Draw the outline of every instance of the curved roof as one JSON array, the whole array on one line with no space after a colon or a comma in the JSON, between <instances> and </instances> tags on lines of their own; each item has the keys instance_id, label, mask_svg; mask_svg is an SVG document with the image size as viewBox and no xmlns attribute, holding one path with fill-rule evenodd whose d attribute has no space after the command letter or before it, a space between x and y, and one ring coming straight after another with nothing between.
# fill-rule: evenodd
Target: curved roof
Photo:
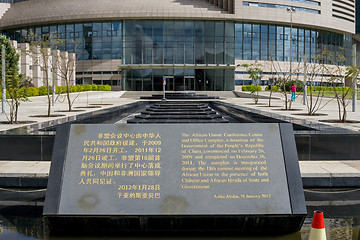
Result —
<instances>
[{"instance_id":1,"label":"curved roof","mask_svg":"<svg viewBox=\"0 0 360 240\"><path fill-rule=\"evenodd\" d=\"M125 19L180 19L225 20L234 20L254 22L260 22L290 25L290 14L283 8L273 8L257 6L244 6L243 0L135 0L29 0L12 4L0 21L0 29L7 29L28 26L69 22L81 22L118 20ZM335 16L333 6L330 0L320 0L322 4L316 5L312 5L303 1L283 0L266 0L267 2L284 7L288 6L312 9L318 11L318 14L311 13L304 11L299 11L292 15L292 21L294 25L313 28L330 30L342 33L355 33L355 22L351 19L346 19L341 16ZM250 0L257 2L263 0Z\"/></svg>"},{"instance_id":2,"label":"curved roof","mask_svg":"<svg viewBox=\"0 0 360 240\"><path fill-rule=\"evenodd\" d=\"M100 20L135 18L179 18L183 19L188 18L194 19L199 18L204 19L222 19L231 18L231 14L224 10L204 0L114 0L30 0L28 1L20 2L12 5L9 10L5 13L0 22L0 28L5 28L28 25L48 23L56 22Z\"/></svg>"}]
</instances>

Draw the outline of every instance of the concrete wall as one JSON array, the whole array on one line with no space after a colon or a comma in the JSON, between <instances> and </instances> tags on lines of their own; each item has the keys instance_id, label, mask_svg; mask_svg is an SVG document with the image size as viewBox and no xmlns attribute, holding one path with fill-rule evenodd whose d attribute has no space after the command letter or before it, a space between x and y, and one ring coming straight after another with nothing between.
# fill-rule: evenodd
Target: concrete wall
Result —
<instances>
[{"instance_id":1,"label":"concrete wall","mask_svg":"<svg viewBox=\"0 0 360 240\"><path fill-rule=\"evenodd\" d=\"M119 65L121 65L122 61L121 59L113 59L111 60L81 60L77 61L76 70L78 72L84 73L82 74L84 75L78 75L77 77L87 78L91 78L93 80L119 80L123 79L121 74L94 74L91 72L119 72Z\"/></svg>"},{"instance_id":2,"label":"concrete wall","mask_svg":"<svg viewBox=\"0 0 360 240\"><path fill-rule=\"evenodd\" d=\"M65 69L67 69L71 85L75 85L76 77L75 75L76 71L76 56L74 53L60 52L59 50L43 49L39 47L35 46L31 46L27 43L18 43L15 41L11 41L12 46L16 49L20 56L19 63L19 73L21 73L28 77L32 78L35 87L45 86L47 80L50 86L52 85L54 77L55 82L55 86L65 86L64 73ZM48 76L48 80L46 79L46 75Z\"/></svg>"},{"instance_id":3,"label":"concrete wall","mask_svg":"<svg viewBox=\"0 0 360 240\"><path fill-rule=\"evenodd\" d=\"M329 73L336 75L339 73L343 76L345 76L346 68L345 66L324 65L330 72L328 72L321 67L322 65L311 63L306 63L307 79L308 82L329 82L329 77L319 75L329 75ZM264 81L274 78L278 79L279 77L286 78L286 80L289 80L290 66L290 62L272 61L274 62L266 61L256 61L257 64L260 64L262 69L264 73L261 79ZM243 60L236 60L236 66L235 72L246 72L243 74L235 74L235 80L251 80L250 76L247 72L247 68L240 66L244 64L255 63L255 61ZM292 62L291 65L292 79L295 80L297 79L303 82L304 78L305 66L303 62ZM345 83L344 78L341 82Z\"/></svg>"},{"instance_id":4,"label":"concrete wall","mask_svg":"<svg viewBox=\"0 0 360 240\"><path fill-rule=\"evenodd\" d=\"M3 16L6 11L10 8L10 4L8 3L0 3L0 18Z\"/></svg>"}]
</instances>

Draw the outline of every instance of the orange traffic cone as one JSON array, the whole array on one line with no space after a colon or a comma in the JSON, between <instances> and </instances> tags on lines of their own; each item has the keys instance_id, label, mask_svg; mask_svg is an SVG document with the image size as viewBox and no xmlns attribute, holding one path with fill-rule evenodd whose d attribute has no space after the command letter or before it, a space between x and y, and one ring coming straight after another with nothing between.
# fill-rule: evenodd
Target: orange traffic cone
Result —
<instances>
[{"instance_id":1,"label":"orange traffic cone","mask_svg":"<svg viewBox=\"0 0 360 240\"><path fill-rule=\"evenodd\" d=\"M321 211L314 211L313 219L311 228L309 236L309 240L326 240L326 235L324 221L323 212Z\"/></svg>"}]
</instances>

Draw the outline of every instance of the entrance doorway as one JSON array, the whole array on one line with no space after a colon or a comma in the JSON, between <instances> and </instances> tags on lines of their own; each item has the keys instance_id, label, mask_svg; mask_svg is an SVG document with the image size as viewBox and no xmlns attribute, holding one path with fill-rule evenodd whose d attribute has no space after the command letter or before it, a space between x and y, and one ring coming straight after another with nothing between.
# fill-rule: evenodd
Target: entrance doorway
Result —
<instances>
[{"instance_id":1,"label":"entrance doorway","mask_svg":"<svg viewBox=\"0 0 360 240\"><path fill-rule=\"evenodd\" d=\"M173 91L174 87L174 76L165 76L162 78L166 78L166 90L169 91Z\"/></svg>"},{"instance_id":2,"label":"entrance doorway","mask_svg":"<svg viewBox=\"0 0 360 240\"><path fill-rule=\"evenodd\" d=\"M195 80L194 76L185 76L184 78L184 82L185 90L191 91L195 90Z\"/></svg>"},{"instance_id":3,"label":"entrance doorway","mask_svg":"<svg viewBox=\"0 0 360 240\"><path fill-rule=\"evenodd\" d=\"M191 91L195 90L195 80L194 76L164 76L165 79L166 77L166 90L169 91Z\"/></svg>"}]
</instances>

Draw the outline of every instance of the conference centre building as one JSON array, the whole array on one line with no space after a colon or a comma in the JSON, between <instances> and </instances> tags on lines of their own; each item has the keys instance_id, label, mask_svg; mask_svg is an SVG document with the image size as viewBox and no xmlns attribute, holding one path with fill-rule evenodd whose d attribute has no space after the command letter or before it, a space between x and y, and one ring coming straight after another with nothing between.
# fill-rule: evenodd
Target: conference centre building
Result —
<instances>
[{"instance_id":1,"label":"conference centre building","mask_svg":"<svg viewBox=\"0 0 360 240\"><path fill-rule=\"evenodd\" d=\"M167 79L167 90L180 91L231 91L238 85L251 83L249 76L241 64L259 62L276 61L282 64L304 62L311 62L320 51L327 50L344 55L347 63L351 63L352 58L355 29L355 0L0 0L2 16L0 22L0 31L4 34L20 43L28 41L28 34L56 36L67 43L59 47L61 51L76 52L77 58L76 78L78 84L109 84L123 89L139 91L155 91L162 90L163 78ZM273 72L266 70L262 79L262 84L266 84Z\"/></svg>"}]
</instances>

